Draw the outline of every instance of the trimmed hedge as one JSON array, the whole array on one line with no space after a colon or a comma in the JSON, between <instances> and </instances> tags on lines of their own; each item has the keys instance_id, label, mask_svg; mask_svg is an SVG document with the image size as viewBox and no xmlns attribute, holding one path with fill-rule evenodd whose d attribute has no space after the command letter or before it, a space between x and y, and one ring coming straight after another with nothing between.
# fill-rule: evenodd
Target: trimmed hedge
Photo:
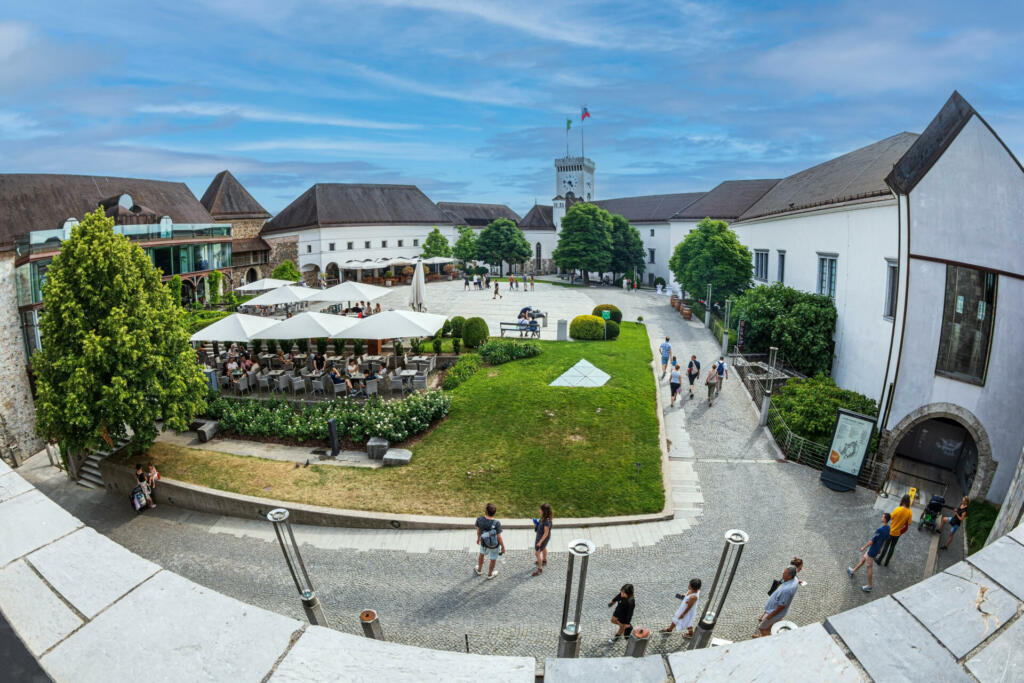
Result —
<instances>
[{"instance_id":1,"label":"trimmed hedge","mask_svg":"<svg viewBox=\"0 0 1024 683\"><path fill-rule=\"evenodd\" d=\"M620 331L620 325L613 320L606 321L607 329L606 327L607 340L612 340L616 339L619 335Z\"/></svg>"},{"instance_id":2,"label":"trimmed hedge","mask_svg":"<svg viewBox=\"0 0 1024 683\"><path fill-rule=\"evenodd\" d=\"M450 409L451 397L438 390L419 394L414 394L402 400L386 401L374 397L362 404L345 400L331 400L297 408L287 401L279 400L259 401L222 397L208 404L205 417L220 420L220 427L226 431L254 437L276 437L294 439L300 442L311 440L325 441L329 438L327 421L333 418L340 438L361 444L373 436L380 436L392 443L398 443L427 430L431 423L445 416Z\"/></svg>"},{"instance_id":3,"label":"trimmed hedge","mask_svg":"<svg viewBox=\"0 0 1024 683\"><path fill-rule=\"evenodd\" d=\"M192 334L230 315L230 311L216 310L198 310L189 313L186 317L186 324L189 331Z\"/></svg>"},{"instance_id":4,"label":"trimmed hedge","mask_svg":"<svg viewBox=\"0 0 1024 683\"><path fill-rule=\"evenodd\" d=\"M454 316L450 321L450 331L452 338L457 337L462 338L463 330L466 320L463 316Z\"/></svg>"},{"instance_id":5,"label":"trimmed hedge","mask_svg":"<svg viewBox=\"0 0 1024 683\"><path fill-rule=\"evenodd\" d=\"M485 342L479 349L480 356L490 365L496 365L524 358L536 356L542 352L539 344L529 341L519 341L508 339L496 339Z\"/></svg>"},{"instance_id":6,"label":"trimmed hedge","mask_svg":"<svg viewBox=\"0 0 1024 683\"><path fill-rule=\"evenodd\" d=\"M622 311L617 307L610 304L601 304L593 308L592 315L601 318L602 316L602 312L606 310L610 312L610 319L621 325L622 319Z\"/></svg>"},{"instance_id":7,"label":"trimmed hedge","mask_svg":"<svg viewBox=\"0 0 1024 683\"><path fill-rule=\"evenodd\" d=\"M468 379L479 370L482 364L480 354L472 353L460 357L456 363L446 371L442 384L442 388L446 390L451 390Z\"/></svg>"},{"instance_id":8,"label":"trimmed hedge","mask_svg":"<svg viewBox=\"0 0 1024 683\"><path fill-rule=\"evenodd\" d=\"M462 337L464 346L469 349L474 349L479 347L489 337L489 331L486 321L480 317L473 317L466 320L462 332Z\"/></svg>"},{"instance_id":9,"label":"trimmed hedge","mask_svg":"<svg viewBox=\"0 0 1024 683\"><path fill-rule=\"evenodd\" d=\"M604 340L605 336L605 322L602 318L592 315L581 315L575 317L570 324L570 335L573 339L580 340Z\"/></svg>"}]
</instances>

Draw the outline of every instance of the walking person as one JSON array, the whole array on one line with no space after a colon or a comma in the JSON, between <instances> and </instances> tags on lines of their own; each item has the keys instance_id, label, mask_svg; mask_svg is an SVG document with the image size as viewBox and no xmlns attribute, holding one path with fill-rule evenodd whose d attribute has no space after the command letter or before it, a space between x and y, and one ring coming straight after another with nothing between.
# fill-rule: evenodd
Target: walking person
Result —
<instances>
[{"instance_id":1,"label":"walking person","mask_svg":"<svg viewBox=\"0 0 1024 683\"><path fill-rule=\"evenodd\" d=\"M631 631L632 628L631 623L633 614L635 609L634 588L632 584L624 584L617 595L608 603L608 607L616 606L611 619L611 623L618 626L617 632L608 642L614 644L619 637L627 635L627 629Z\"/></svg>"},{"instance_id":2,"label":"walking person","mask_svg":"<svg viewBox=\"0 0 1024 683\"><path fill-rule=\"evenodd\" d=\"M534 549L537 567L531 576L537 576L541 574L543 570L543 566L547 565L547 545L550 540L552 525L552 512L551 507L547 502L540 505L540 517L533 520L536 534Z\"/></svg>"},{"instance_id":3,"label":"walking person","mask_svg":"<svg viewBox=\"0 0 1024 683\"><path fill-rule=\"evenodd\" d=\"M940 517L939 525L936 530L940 535L940 540L942 528L946 524L950 524L950 529L949 536L945 545L938 548L941 550L947 550L956 532L965 520L969 503L969 499L964 496L959 507L955 509L952 515L945 517Z\"/></svg>"},{"instance_id":4,"label":"walking person","mask_svg":"<svg viewBox=\"0 0 1024 683\"><path fill-rule=\"evenodd\" d=\"M771 627L786 615L798 588L797 576L797 568L791 565L783 570L781 583L772 591L757 626L757 632L753 637L761 637L770 635Z\"/></svg>"},{"instance_id":5,"label":"walking person","mask_svg":"<svg viewBox=\"0 0 1024 683\"><path fill-rule=\"evenodd\" d=\"M664 342L659 347L661 355L662 372L661 379L664 379L671 354L672 348L670 343L670 339L667 335Z\"/></svg>"},{"instance_id":6,"label":"walking person","mask_svg":"<svg viewBox=\"0 0 1024 683\"><path fill-rule=\"evenodd\" d=\"M533 292L535 287L535 279L533 275L530 275L530 291Z\"/></svg>"},{"instance_id":7,"label":"walking person","mask_svg":"<svg viewBox=\"0 0 1024 683\"><path fill-rule=\"evenodd\" d=\"M883 513L883 524L874 533L871 539L860 548L860 552L864 553L856 566L847 568L848 575L852 578L860 567L866 564L868 581L861 589L865 592L871 592L873 585L873 566L876 558L879 554L883 545L889 536L890 532L890 521L891 517L890 513Z\"/></svg>"},{"instance_id":8,"label":"walking person","mask_svg":"<svg viewBox=\"0 0 1024 683\"><path fill-rule=\"evenodd\" d=\"M694 578L689 581L689 591L685 594L676 594L676 598L682 600L680 605L672 619L672 623L668 627L661 629L660 633L669 633L677 629L683 632L683 637L692 638L697 604L699 600L700 590L702 584L700 578Z\"/></svg>"},{"instance_id":9,"label":"walking person","mask_svg":"<svg viewBox=\"0 0 1024 683\"><path fill-rule=\"evenodd\" d=\"M878 560L880 566L888 566L898 539L909 529L912 518L912 513L910 509L911 501L909 495L903 495L899 504L892 512L890 518L890 533L881 550Z\"/></svg>"},{"instance_id":10,"label":"walking person","mask_svg":"<svg viewBox=\"0 0 1024 683\"><path fill-rule=\"evenodd\" d=\"M476 523L477 544L479 548L478 560L475 570L477 575L482 575L483 564L485 559L489 559L489 566L487 579L492 579L499 573L495 568L497 559L506 552L502 536L502 529L500 521L495 519L496 507L493 503L487 503L485 507L485 515L478 517Z\"/></svg>"},{"instance_id":11,"label":"walking person","mask_svg":"<svg viewBox=\"0 0 1024 683\"><path fill-rule=\"evenodd\" d=\"M516 282L514 276L510 273L508 283L508 287L509 291L510 291L516 288Z\"/></svg>"},{"instance_id":12,"label":"walking person","mask_svg":"<svg viewBox=\"0 0 1024 683\"><path fill-rule=\"evenodd\" d=\"M494 293L492 297L492 301L496 298L503 299L503 297L499 291L499 282L495 281L494 286Z\"/></svg>"},{"instance_id":13,"label":"walking person","mask_svg":"<svg viewBox=\"0 0 1024 683\"><path fill-rule=\"evenodd\" d=\"M670 394L671 398L670 407L674 407L675 401L681 390L681 385L682 375L679 367L677 364L673 364L670 375Z\"/></svg>"},{"instance_id":14,"label":"walking person","mask_svg":"<svg viewBox=\"0 0 1024 683\"><path fill-rule=\"evenodd\" d=\"M464 291L466 291L470 289L470 281L469 276L468 274L464 274Z\"/></svg>"},{"instance_id":15,"label":"walking person","mask_svg":"<svg viewBox=\"0 0 1024 683\"><path fill-rule=\"evenodd\" d=\"M716 396L720 391L724 382L724 381L728 379L728 368L723 356L720 357L715 366L715 369L718 376L718 385L716 391Z\"/></svg>"},{"instance_id":16,"label":"walking person","mask_svg":"<svg viewBox=\"0 0 1024 683\"><path fill-rule=\"evenodd\" d=\"M719 376L714 366L708 370L705 381L708 392L708 405L710 408L713 404L713 400L717 392L719 384Z\"/></svg>"},{"instance_id":17,"label":"walking person","mask_svg":"<svg viewBox=\"0 0 1024 683\"><path fill-rule=\"evenodd\" d=\"M694 392L693 387L695 380L700 376L700 362L697 360L695 355L691 355L691 358L688 363L687 370L687 376L689 384L689 398L694 399Z\"/></svg>"}]
</instances>

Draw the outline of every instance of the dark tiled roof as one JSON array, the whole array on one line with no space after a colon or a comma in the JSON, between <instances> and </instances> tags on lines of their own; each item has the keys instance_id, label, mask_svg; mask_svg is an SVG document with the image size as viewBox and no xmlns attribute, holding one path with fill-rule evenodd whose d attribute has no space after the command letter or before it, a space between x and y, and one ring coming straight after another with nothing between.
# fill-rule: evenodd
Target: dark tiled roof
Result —
<instances>
[{"instance_id":1,"label":"dark tiled roof","mask_svg":"<svg viewBox=\"0 0 1024 683\"><path fill-rule=\"evenodd\" d=\"M667 221L678 212L704 196L704 192L665 194L610 199L591 202L611 213L621 215L629 221L634 222Z\"/></svg>"},{"instance_id":2,"label":"dark tiled roof","mask_svg":"<svg viewBox=\"0 0 1024 683\"><path fill-rule=\"evenodd\" d=\"M903 132L851 152L795 174L781 180L758 201L739 217L741 221L833 204L862 201L891 194L884 180L895 164L914 143L918 134Z\"/></svg>"},{"instance_id":3,"label":"dark tiled roof","mask_svg":"<svg viewBox=\"0 0 1024 683\"><path fill-rule=\"evenodd\" d=\"M913 144L899 160L885 179L892 188L904 194L909 193L937 160L956 137L972 116L976 114L975 109L955 90L943 107Z\"/></svg>"},{"instance_id":4,"label":"dark tiled roof","mask_svg":"<svg viewBox=\"0 0 1024 683\"><path fill-rule=\"evenodd\" d=\"M11 249L14 239L35 230L59 229L67 219L72 217L80 219L106 201L108 213L120 214L124 212L113 208L117 203L117 197L123 194L130 194L134 205L147 215L168 216L177 223L214 223L213 219L184 183L118 177L51 174L0 174L0 250Z\"/></svg>"},{"instance_id":5,"label":"dark tiled roof","mask_svg":"<svg viewBox=\"0 0 1024 683\"><path fill-rule=\"evenodd\" d=\"M759 180L740 180L723 182L699 199L676 213L672 218L700 220L706 217L722 220L733 220L741 215L778 183L780 179L761 179Z\"/></svg>"},{"instance_id":6,"label":"dark tiled roof","mask_svg":"<svg viewBox=\"0 0 1024 683\"><path fill-rule=\"evenodd\" d=\"M227 169L216 175L200 201L210 214L219 220L242 219L270 219L270 215Z\"/></svg>"},{"instance_id":7,"label":"dark tiled roof","mask_svg":"<svg viewBox=\"0 0 1024 683\"><path fill-rule=\"evenodd\" d=\"M521 220L518 226L523 230L555 230L553 219L553 207L549 205L538 205L533 206Z\"/></svg>"},{"instance_id":8,"label":"dark tiled roof","mask_svg":"<svg viewBox=\"0 0 1024 683\"><path fill-rule=\"evenodd\" d=\"M395 225L450 225L452 220L417 187L409 185L354 184L326 183L315 185L301 195L264 225L260 234L325 226L386 224Z\"/></svg>"},{"instance_id":9,"label":"dark tiled roof","mask_svg":"<svg viewBox=\"0 0 1024 683\"><path fill-rule=\"evenodd\" d=\"M232 247L232 253L239 253L270 250L270 245L261 238L252 238L234 239L231 241Z\"/></svg>"},{"instance_id":10,"label":"dark tiled roof","mask_svg":"<svg viewBox=\"0 0 1024 683\"><path fill-rule=\"evenodd\" d=\"M477 227L485 226L497 218L507 218L517 223L521 220L519 215L506 205L500 204L466 203L460 202L438 202L437 206L448 215L453 224Z\"/></svg>"}]
</instances>

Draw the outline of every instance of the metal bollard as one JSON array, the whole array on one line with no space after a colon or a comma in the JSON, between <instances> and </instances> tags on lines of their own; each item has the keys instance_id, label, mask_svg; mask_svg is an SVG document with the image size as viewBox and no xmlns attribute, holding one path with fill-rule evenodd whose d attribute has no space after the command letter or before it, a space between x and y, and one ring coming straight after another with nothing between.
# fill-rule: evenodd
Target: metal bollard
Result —
<instances>
[{"instance_id":1,"label":"metal bollard","mask_svg":"<svg viewBox=\"0 0 1024 683\"><path fill-rule=\"evenodd\" d=\"M371 609L365 609L360 613L359 617L365 637L377 640L385 640L380 622L376 611Z\"/></svg>"},{"instance_id":2,"label":"metal bollard","mask_svg":"<svg viewBox=\"0 0 1024 683\"><path fill-rule=\"evenodd\" d=\"M763 397L759 419L759 426L763 427L766 426L770 408L771 396L771 391L766 391Z\"/></svg>"},{"instance_id":3,"label":"metal bollard","mask_svg":"<svg viewBox=\"0 0 1024 683\"><path fill-rule=\"evenodd\" d=\"M340 452L339 440L338 440L336 424L334 418L330 418L328 421L328 427L331 446L330 457L337 458Z\"/></svg>"},{"instance_id":4,"label":"metal bollard","mask_svg":"<svg viewBox=\"0 0 1024 683\"><path fill-rule=\"evenodd\" d=\"M649 629L642 627L634 627L626 645L625 657L644 657L649 640L651 632Z\"/></svg>"},{"instance_id":5,"label":"metal bollard","mask_svg":"<svg viewBox=\"0 0 1024 683\"><path fill-rule=\"evenodd\" d=\"M592 542L582 539L577 539L569 542L569 549L566 584L557 652L558 658L578 658L580 649L580 623L589 557L595 552L595 546ZM580 557L580 572L574 618L569 622L569 611L571 600L574 561L576 557Z\"/></svg>"},{"instance_id":6,"label":"metal bollard","mask_svg":"<svg viewBox=\"0 0 1024 683\"><path fill-rule=\"evenodd\" d=\"M712 633L720 617L740 560L745 545L749 539L746 533L737 529L730 529L725 534L725 543L718 568L702 614L697 621L688 649L692 650L709 647Z\"/></svg>"},{"instance_id":7,"label":"metal bollard","mask_svg":"<svg viewBox=\"0 0 1024 683\"><path fill-rule=\"evenodd\" d=\"M300 596L301 603L310 625L329 626L327 620L317 597L301 556L298 545L289 521L290 512L282 508L277 508L270 511L267 515L267 519L273 524L275 532L286 561L287 566Z\"/></svg>"}]
</instances>

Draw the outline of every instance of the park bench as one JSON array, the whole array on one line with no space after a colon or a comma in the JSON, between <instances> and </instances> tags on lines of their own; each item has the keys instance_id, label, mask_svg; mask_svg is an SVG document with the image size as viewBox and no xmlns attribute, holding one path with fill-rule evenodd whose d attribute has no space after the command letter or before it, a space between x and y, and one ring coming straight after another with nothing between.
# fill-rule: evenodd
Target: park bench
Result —
<instances>
[{"instance_id":1,"label":"park bench","mask_svg":"<svg viewBox=\"0 0 1024 683\"><path fill-rule=\"evenodd\" d=\"M514 332L521 333L526 332L531 337L540 337L539 325L535 328L531 330L529 326L523 328L519 323L505 322L499 322L500 336L504 338L505 332Z\"/></svg>"}]
</instances>

